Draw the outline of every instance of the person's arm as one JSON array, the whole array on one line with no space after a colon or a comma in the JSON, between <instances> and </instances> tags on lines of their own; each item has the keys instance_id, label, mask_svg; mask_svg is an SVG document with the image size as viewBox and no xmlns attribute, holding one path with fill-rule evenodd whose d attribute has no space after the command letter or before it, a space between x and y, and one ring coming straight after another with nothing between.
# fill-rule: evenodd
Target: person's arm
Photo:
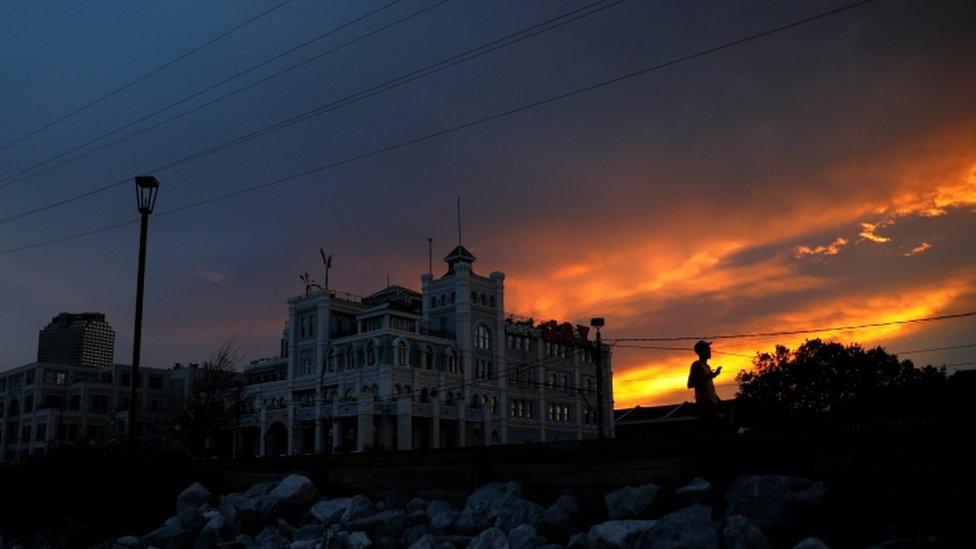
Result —
<instances>
[{"instance_id":1,"label":"person's arm","mask_svg":"<svg viewBox=\"0 0 976 549\"><path fill-rule=\"evenodd\" d=\"M722 366L718 366L712 373L711 371L710 377L713 378L717 377L721 372L722 368Z\"/></svg>"}]
</instances>

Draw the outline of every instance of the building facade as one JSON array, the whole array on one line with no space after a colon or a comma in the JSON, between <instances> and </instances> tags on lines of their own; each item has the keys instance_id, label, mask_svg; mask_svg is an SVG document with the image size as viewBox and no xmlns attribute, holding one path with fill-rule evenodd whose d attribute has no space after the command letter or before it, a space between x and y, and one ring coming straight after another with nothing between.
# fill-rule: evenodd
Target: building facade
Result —
<instances>
[{"instance_id":1,"label":"building facade","mask_svg":"<svg viewBox=\"0 0 976 549\"><path fill-rule=\"evenodd\" d=\"M57 316L39 333L37 361L43 363L72 366L97 367L112 364L114 359L115 332L105 320L104 313L62 313Z\"/></svg>"},{"instance_id":2,"label":"building facade","mask_svg":"<svg viewBox=\"0 0 976 549\"><path fill-rule=\"evenodd\" d=\"M74 366L36 362L0 373L0 461L14 460L29 454L43 452L54 444L106 439L119 436L127 430L132 378L130 366L114 364L100 367ZM151 435L161 429L184 408L187 396L191 394L195 368L162 369L141 367L138 383L140 408L139 419L141 432Z\"/></svg>"},{"instance_id":3,"label":"building facade","mask_svg":"<svg viewBox=\"0 0 976 549\"><path fill-rule=\"evenodd\" d=\"M310 289L288 301L289 319L283 334L281 357L255 361L243 371L258 410L243 420L239 437L243 453L263 456L371 449L417 449L589 439L598 437L595 347L587 327L552 321L540 323L504 312L504 273L494 271L485 277L474 272L475 257L461 245L444 258L448 268L444 276L422 275L420 292L393 285L365 298L333 290ZM602 402L605 433L612 437L612 387L609 349L602 348L605 394Z\"/></svg>"}]
</instances>

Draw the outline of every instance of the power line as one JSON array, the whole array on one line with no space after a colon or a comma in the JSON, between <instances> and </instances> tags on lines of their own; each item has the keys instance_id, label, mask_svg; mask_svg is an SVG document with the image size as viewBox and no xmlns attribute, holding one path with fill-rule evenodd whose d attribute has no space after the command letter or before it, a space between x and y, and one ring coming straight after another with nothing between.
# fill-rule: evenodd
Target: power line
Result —
<instances>
[{"instance_id":1,"label":"power line","mask_svg":"<svg viewBox=\"0 0 976 549\"><path fill-rule=\"evenodd\" d=\"M1 16L0 17L0 24L4 21L25 4L27 0L22 0L11 9Z\"/></svg>"},{"instance_id":2,"label":"power line","mask_svg":"<svg viewBox=\"0 0 976 549\"><path fill-rule=\"evenodd\" d=\"M827 327L822 328L752 333L697 336L656 337L636 338L616 338L608 341L618 342L625 341L645 341L652 342L732 339L806 334L820 332L841 331L925 322L962 318L976 316L976 311L920 318L855 325Z\"/></svg>"},{"instance_id":3,"label":"power line","mask_svg":"<svg viewBox=\"0 0 976 549\"><path fill-rule=\"evenodd\" d=\"M674 351L687 352L692 350L691 348L681 347L654 346L644 345L620 344L616 344L612 347L619 348L639 349L648 350ZM721 355L734 356L748 358L753 358L753 355L747 355L743 354L719 351L712 350L713 354Z\"/></svg>"},{"instance_id":4,"label":"power line","mask_svg":"<svg viewBox=\"0 0 976 549\"><path fill-rule=\"evenodd\" d=\"M837 14L871 2L876 0L862 0L862 1L777 27L773 29L732 41L619 76L530 103L522 106L510 109L418 137L380 148L338 161L206 199L190 203L156 214L158 217L201 206L279 184L393 151L477 126L492 121L503 118L634 78L712 53L729 48L779 32ZM84 232L4 250L0 250L0 255L26 250L94 234L135 222L131 221L101 227ZM93 189L88 195L99 191Z\"/></svg>"},{"instance_id":5,"label":"power line","mask_svg":"<svg viewBox=\"0 0 976 549\"><path fill-rule=\"evenodd\" d=\"M291 0L284 0L279 3L238 25L205 42L131 81L69 113L23 136L0 147L0 151L6 150L88 109L171 66L218 41L258 20L291 2Z\"/></svg>"},{"instance_id":6,"label":"power line","mask_svg":"<svg viewBox=\"0 0 976 549\"><path fill-rule=\"evenodd\" d=\"M104 30L67 55L41 71L32 76L0 99L0 103L5 101L25 88L34 82L40 79L56 68L60 66L98 40L111 32L155 2L155 0L150 0L145 3Z\"/></svg>"},{"instance_id":7,"label":"power line","mask_svg":"<svg viewBox=\"0 0 976 549\"><path fill-rule=\"evenodd\" d=\"M890 354L901 355L923 353L943 351L949 350L953 350L976 347L976 343L970 343L961 345L933 348L910 350L897 352L893 352Z\"/></svg>"},{"instance_id":8,"label":"power line","mask_svg":"<svg viewBox=\"0 0 976 549\"><path fill-rule=\"evenodd\" d=\"M497 50L562 26L627 1L620 0L601 6L610 0L599 0L581 8L576 9L518 31L488 42L373 86L265 127L242 135L150 170L143 170L143 174L154 174L216 153L349 105L472 60ZM114 145L194 112L226 97L245 90L277 75L273 74L268 77L129 135L37 172L42 173ZM16 220L93 195L130 182L130 177L51 203L2 218L0 224Z\"/></svg>"},{"instance_id":9,"label":"power line","mask_svg":"<svg viewBox=\"0 0 976 549\"><path fill-rule=\"evenodd\" d=\"M218 97L181 114L146 128L106 145L75 156L61 163L24 175L26 173L104 139L164 112L249 73L374 15L404 0L394 0L375 9L266 59L257 64L238 72L155 111L98 136L56 155L0 179L0 186L27 180L111 147L138 135L147 132L260 84L384 30L445 3L451 0L443 0L437 4L421 10L365 35L279 71L235 91Z\"/></svg>"}]
</instances>

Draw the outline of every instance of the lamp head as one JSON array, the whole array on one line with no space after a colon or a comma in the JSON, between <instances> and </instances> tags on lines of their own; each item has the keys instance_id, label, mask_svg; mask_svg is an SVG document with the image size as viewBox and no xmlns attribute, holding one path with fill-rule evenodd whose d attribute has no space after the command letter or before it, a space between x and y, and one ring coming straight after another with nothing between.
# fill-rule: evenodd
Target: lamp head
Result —
<instances>
[{"instance_id":1,"label":"lamp head","mask_svg":"<svg viewBox=\"0 0 976 549\"><path fill-rule=\"evenodd\" d=\"M591 326L595 328L602 328L605 324L605 319L601 317L591 318Z\"/></svg>"},{"instance_id":2,"label":"lamp head","mask_svg":"<svg viewBox=\"0 0 976 549\"><path fill-rule=\"evenodd\" d=\"M137 206L139 213L151 214L153 210L158 192L159 184L158 180L152 176L137 176L135 179Z\"/></svg>"}]
</instances>

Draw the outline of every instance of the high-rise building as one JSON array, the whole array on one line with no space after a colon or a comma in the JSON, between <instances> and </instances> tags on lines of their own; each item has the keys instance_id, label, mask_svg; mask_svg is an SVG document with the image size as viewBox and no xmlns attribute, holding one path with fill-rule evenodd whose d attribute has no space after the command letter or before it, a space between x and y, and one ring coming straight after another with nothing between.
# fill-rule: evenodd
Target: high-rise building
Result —
<instances>
[{"instance_id":1,"label":"high-rise building","mask_svg":"<svg viewBox=\"0 0 976 549\"><path fill-rule=\"evenodd\" d=\"M93 367L103 366L114 362L114 354L115 332L105 320L105 315L101 313L61 313L52 320L39 334L37 361L50 364Z\"/></svg>"}]
</instances>

